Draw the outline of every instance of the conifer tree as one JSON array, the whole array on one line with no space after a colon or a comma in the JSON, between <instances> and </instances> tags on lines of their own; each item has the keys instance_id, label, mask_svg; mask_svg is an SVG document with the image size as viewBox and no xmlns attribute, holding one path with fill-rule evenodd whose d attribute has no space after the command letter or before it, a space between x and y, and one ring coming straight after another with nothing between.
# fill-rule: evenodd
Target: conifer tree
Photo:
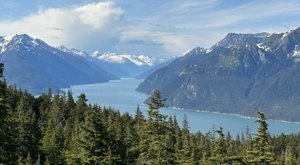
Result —
<instances>
[{"instance_id":1,"label":"conifer tree","mask_svg":"<svg viewBox=\"0 0 300 165\"><path fill-rule=\"evenodd\" d=\"M105 125L107 134L107 138L110 139L107 143L107 146L108 150L103 154L105 155L104 160L109 164L119 164L121 160L123 153L122 151L125 151L124 148L125 147L123 143L122 144L122 140L124 140L124 132L121 124L120 113L118 112L112 113L110 113L114 111L111 110L109 114L106 121L105 120Z\"/></svg>"},{"instance_id":2,"label":"conifer tree","mask_svg":"<svg viewBox=\"0 0 300 165\"><path fill-rule=\"evenodd\" d=\"M137 107L136 112L134 118L136 124L135 124L137 127L138 130L144 122L145 120L144 116L141 110L140 111L140 107L138 104Z\"/></svg>"},{"instance_id":3,"label":"conifer tree","mask_svg":"<svg viewBox=\"0 0 300 165\"><path fill-rule=\"evenodd\" d=\"M183 126L181 133L182 134L181 139L182 147L179 151L177 155L179 165L180 164L191 164L195 163L193 161L192 153L191 140L189 129L187 118L185 113L182 124Z\"/></svg>"},{"instance_id":4,"label":"conifer tree","mask_svg":"<svg viewBox=\"0 0 300 165\"><path fill-rule=\"evenodd\" d=\"M38 122L41 131L44 132L47 126L48 113L50 112L50 108L52 99L52 95L51 93L45 94L43 93L42 95L37 98L37 101L36 99L38 106L37 104L39 115L38 114L39 121Z\"/></svg>"},{"instance_id":5,"label":"conifer tree","mask_svg":"<svg viewBox=\"0 0 300 165\"><path fill-rule=\"evenodd\" d=\"M213 149L212 156L210 159L210 160L221 163L225 163L227 159L227 148L226 143L225 136L223 132L223 128L221 126L220 129L215 131L218 135L218 138L214 143Z\"/></svg>"},{"instance_id":6,"label":"conifer tree","mask_svg":"<svg viewBox=\"0 0 300 165\"><path fill-rule=\"evenodd\" d=\"M295 158L295 154L294 154L295 152L292 146L287 146L286 151L284 164L287 165L297 165L296 159Z\"/></svg>"},{"instance_id":7,"label":"conifer tree","mask_svg":"<svg viewBox=\"0 0 300 165\"><path fill-rule=\"evenodd\" d=\"M123 121L122 123L125 136L123 140L125 156L123 163L128 165L133 164L135 163L139 153L138 152L138 147L140 139L139 139L137 127L136 128L135 124L142 124L140 123L136 123L136 120L132 119L130 115L127 113L126 112L123 116Z\"/></svg>"},{"instance_id":8,"label":"conifer tree","mask_svg":"<svg viewBox=\"0 0 300 165\"><path fill-rule=\"evenodd\" d=\"M170 149L167 140L166 133L169 129L166 120L166 116L160 113L159 109L165 105L164 99L162 99L160 91L156 90L150 98L149 102L147 103L149 108L148 109L148 121L144 125L142 133L140 136L141 140L140 145L140 153L137 164L152 164L156 165L163 164L170 164L175 158L171 158L168 152Z\"/></svg>"},{"instance_id":9,"label":"conifer tree","mask_svg":"<svg viewBox=\"0 0 300 165\"><path fill-rule=\"evenodd\" d=\"M270 136L268 132L268 125L266 121L266 119L264 115L261 111L257 111L257 112L259 116L257 120L255 121L259 123L259 128L258 126L257 134L253 141L253 145L251 150L247 152L247 154L246 159L249 164L263 164L265 165L278 164L275 160L275 156L273 152L273 148L271 144L271 141Z\"/></svg>"},{"instance_id":10,"label":"conifer tree","mask_svg":"<svg viewBox=\"0 0 300 165\"><path fill-rule=\"evenodd\" d=\"M165 121L167 116L160 113L159 110L161 108L165 106L165 99L162 98L161 93L159 90L156 90L150 98L149 102L147 103L148 107L148 112L147 110L148 115L148 119L157 123Z\"/></svg>"},{"instance_id":11,"label":"conifer tree","mask_svg":"<svg viewBox=\"0 0 300 165\"><path fill-rule=\"evenodd\" d=\"M75 153L72 158L74 160L70 160L69 164L73 164L75 162L79 160L81 164L109 164L109 160L105 159L106 153L108 153L108 145L109 140L107 134L106 129L102 121L101 120L100 112L98 111L89 111L89 112L86 118L84 126L81 127L82 131L82 137L77 138L79 145L79 153Z\"/></svg>"},{"instance_id":12,"label":"conifer tree","mask_svg":"<svg viewBox=\"0 0 300 165\"><path fill-rule=\"evenodd\" d=\"M17 144L19 149L18 156L20 160L21 161L25 161L37 156L38 152L38 148L39 136L40 132L38 127L37 120L35 113L33 112L33 108L27 95L25 94L23 95L22 95L17 104L16 111L14 114L14 120L17 125L16 130L17 128L17 138L16 136Z\"/></svg>"},{"instance_id":13,"label":"conifer tree","mask_svg":"<svg viewBox=\"0 0 300 165\"><path fill-rule=\"evenodd\" d=\"M177 119L175 115L174 114L173 120L173 124L171 126L171 130L173 131L174 135L174 140L173 138L174 143L174 147L176 160L177 163L180 162L181 158L181 154L180 152L182 149L182 135L180 127L179 127Z\"/></svg>"},{"instance_id":14,"label":"conifer tree","mask_svg":"<svg viewBox=\"0 0 300 165\"><path fill-rule=\"evenodd\" d=\"M72 115L72 116L74 119L75 125L75 129L78 129L77 125L78 127L82 121L83 123L84 119L85 113L88 107L87 102L87 100L85 94L81 94L78 96L78 100L76 101L76 105L75 110Z\"/></svg>"},{"instance_id":15,"label":"conifer tree","mask_svg":"<svg viewBox=\"0 0 300 165\"><path fill-rule=\"evenodd\" d=\"M10 114L9 116L7 101L6 102L7 94L6 96L7 88L6 83L3 76L4 66L1 62L0 64L0 164L11 164L15 161L16 155L15 156L16 146L14 133L14 128L15 124L10 121Z\"/></svg>"},{"instance_id":16,"label":"conifer tree","mask_svg":"<svg viewBox=\"0 0 300 165\"><path fill-rule=\"evenodd\" d=\"M64 142L63 129L61 125L60 124L56 125L53 125L53 123L49 123L46 130L44 137L42 139L42 144L41 148L44 154L45 154L46 162L45 164L53 165L58 164L64 164L64 157L63 153L64 149Z\"/></svg>"}]
</instances>

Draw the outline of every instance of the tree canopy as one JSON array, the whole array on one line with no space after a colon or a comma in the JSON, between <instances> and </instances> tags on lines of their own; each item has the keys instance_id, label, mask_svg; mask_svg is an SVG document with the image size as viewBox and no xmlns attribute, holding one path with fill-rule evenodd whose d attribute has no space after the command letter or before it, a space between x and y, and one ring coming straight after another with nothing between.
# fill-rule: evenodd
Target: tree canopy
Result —
<instances>
[{"instance_id":1,"label":"tree canopy","mask_svg":"<svg viewBox=\"0 0 300 165\"><path fill-rule=\"evenodd\" d=\"M259 125L256 135L250 135L247 131L245 135L239 135L235 138L228 133L224 133L222 128L204 134L200 132L190 132L188 120L185 115L182 125L178 124L176 116L163 115L160 111L165 104L159 90L155 91L149 98L147 114L144 115L138 105L136 114L132 116L127 113L122 114L113 108L104 107L89 104L85 95L81 94L75 102L71 90L64 94L60 93L53 95L51 90L45 94L35 97L14 87L8 87L3 77L3 65L0 65L0 144L0 164L90 164L118 164L122 165L137 164L149 164L153 165L170 164L180 165L225 164L288 164L300 164L300 134L284 135L273 137L268 133L268 126L264 114L259 110L257 121Z\"/></svg>"}]
</instances>

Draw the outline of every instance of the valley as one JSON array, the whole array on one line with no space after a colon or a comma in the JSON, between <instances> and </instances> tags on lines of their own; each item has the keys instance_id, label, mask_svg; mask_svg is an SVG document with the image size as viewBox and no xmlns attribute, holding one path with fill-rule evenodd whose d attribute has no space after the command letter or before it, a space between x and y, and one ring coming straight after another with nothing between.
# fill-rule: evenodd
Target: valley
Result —
<instances>
[{"instance_id":1,"label":"valley","mask_svg":"<svg viewBox=\"0 0 300 165\"><path fill-rule=\"evenodd\" d=\"M35 0L25 1L12 0L0 2L0 165L245 165L300 165L300 0L274 0L266 1L250 0L246 1L198 0L151 0L147 1L127 0Z\"/></svg>"},{"instance_id":2,"label":"valley","mask_svg":"<svg viewBox=\"0 0 300 165\"><path fill-rule=\"evenodd\" d=\"M72 86L68 89L65 89L65 91L70 90L73 92L74 98L82 93L85 93L89 103L93 104L95 103L103 107L114 107L123 114L128 113L131 115L135 115L136 111L138 105L143 114L147 114L148 106L143 103L149 96L145 94L141 93L135 91L136 87L144 80L131 78L125 78L127 79L114 80L104 83L84 85L76 85ZM257 127L257 123L255 122L255 118L249 118L230 114L226 114L207 112L203 112L195 110L187 109L178 109L170 107L168 108L161 108L160 111L163 115L173 116L175 115L179 123L182 123L184 116L186 115L189 125L190 131L195 133L199 131L203 133L207 133L217 128L222 127L224 128L224 132L230 132L234 137L238 134L246 133L246 128L249 128L249 131L254 133ZM294 123L284 122L272 120L268 120L269 130L272 135L279 135L283 133L286 134L296 133L300 131L300 123Z\"/></svg>"}]
</instances>

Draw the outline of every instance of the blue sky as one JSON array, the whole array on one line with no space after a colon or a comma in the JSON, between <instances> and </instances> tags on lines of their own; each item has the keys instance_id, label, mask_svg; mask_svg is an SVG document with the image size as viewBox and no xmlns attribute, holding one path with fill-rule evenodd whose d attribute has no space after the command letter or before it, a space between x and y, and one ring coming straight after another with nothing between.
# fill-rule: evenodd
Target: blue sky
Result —
<instances>
[{"instance_id":1,"label":"blue sky","mask_svg":"<svg viewBox=\"0 0 300 165\"><path fill-rule=\"evenodd\" d=\"M90 53L96 50L103 52L109 52L171 57L181 55L185 52L197 46L208 48L221 39L229 32L245 33L266 32L285 32L300 27L300 0L197 0L113 0L109 1L83 0L31 0L27 1L17 0L0 0L0 35L6 35L26 33L36 38L39 38L54 46L58 46L63 45L67 47L80 49Z\"/></svg>"}]
</instances>

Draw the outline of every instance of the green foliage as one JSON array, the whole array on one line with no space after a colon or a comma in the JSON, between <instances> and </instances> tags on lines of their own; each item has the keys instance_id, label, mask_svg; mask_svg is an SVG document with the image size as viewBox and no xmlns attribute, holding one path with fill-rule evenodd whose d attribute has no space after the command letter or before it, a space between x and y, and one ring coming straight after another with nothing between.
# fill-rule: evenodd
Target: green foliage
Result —
<instances>
[{"instance_id":1,"label":"green foliage","mask_svg":"<svg viewBox=\"0 0 300 165\"><path fill-rule=\"evenodd\" d=\"M278 164L275 160L275 156L273 152L273 148L271 144L271 140L270 136L268 132L268 126L266 122L266 119L264 115L261 111L257 111L257 112L259 116L257 120L255 121L259 123L258 132L252 143L253 144L252 149L248 151L247 160L248 163L251 164L267 164L265 165L274 164Z\"/></svg>"},{"instance_id":2,"label":"green foliage","mask_svg":"<svg viewBox=\"0 0 300 165\"><path fill-rule=\"evenodd\" d=\"M68 91L67 95L57 94L53 96L51 91L36 98L29 94L18 90L14 87L7 87L4 78L0 77L0 159L0 164L68 164L77 165L86 164L90 165L99 164L116 164L120 165L143 164L159 165L164 164L184 165L237 164L256 164L260 165L275 164L282 164L293 165L300 164L300 134L282 135L275 137L270 137L264 113L258 112L259 116L257 120L259 127L255 136L251 136L249 129L243 134L234 139L229 133L225 135L222 128L205 134L199 132L193 133L189 131L188 118L184 117L182 127L179 127L176 117L169 117L160 113L159 109L165 105L160 91L155 91L148 103L147 120L138 106L134 117L127 113L123 114L111 108L101 107L97 105L89 105L85 95L81 94L75 103L71 91ZM4 65L0 65L1 77Z\"/></svg>"},{"instance_id":3,"label":"green foliage","mask_svg":"<svg viewBox=\"0 0 300 165\"><path fill-rule=\"evenodd\" d=\"M15 161L16 155L15 151L16 147L16 139L15 134L16 132L14 128L15 124L11 120L9 112L9 106L7 103L7 87L3 77L4 64L0 63L0 164L14 164L13 162Z\"/></svg>"},{"instance_id":4,"label":"green foliage","mask_svg":"<svg viewBox=\"0 0 300 165\"><path fill-rule=\"evenodd\" d=\"M142 129L139 136L141 137L140 146L140 152L138 160L138 164L172 164L175 155L173 153L173 146L169 144L172 143L170 136L167 132L169 131L168 123L166 119L167 117L159 112L159 108L164 107L164 99L161 98L161 94L159 90L156 90L152 96L151 95L150 100L148 103L148 120L141 129Z\"/></svg>"}]
</instances>

